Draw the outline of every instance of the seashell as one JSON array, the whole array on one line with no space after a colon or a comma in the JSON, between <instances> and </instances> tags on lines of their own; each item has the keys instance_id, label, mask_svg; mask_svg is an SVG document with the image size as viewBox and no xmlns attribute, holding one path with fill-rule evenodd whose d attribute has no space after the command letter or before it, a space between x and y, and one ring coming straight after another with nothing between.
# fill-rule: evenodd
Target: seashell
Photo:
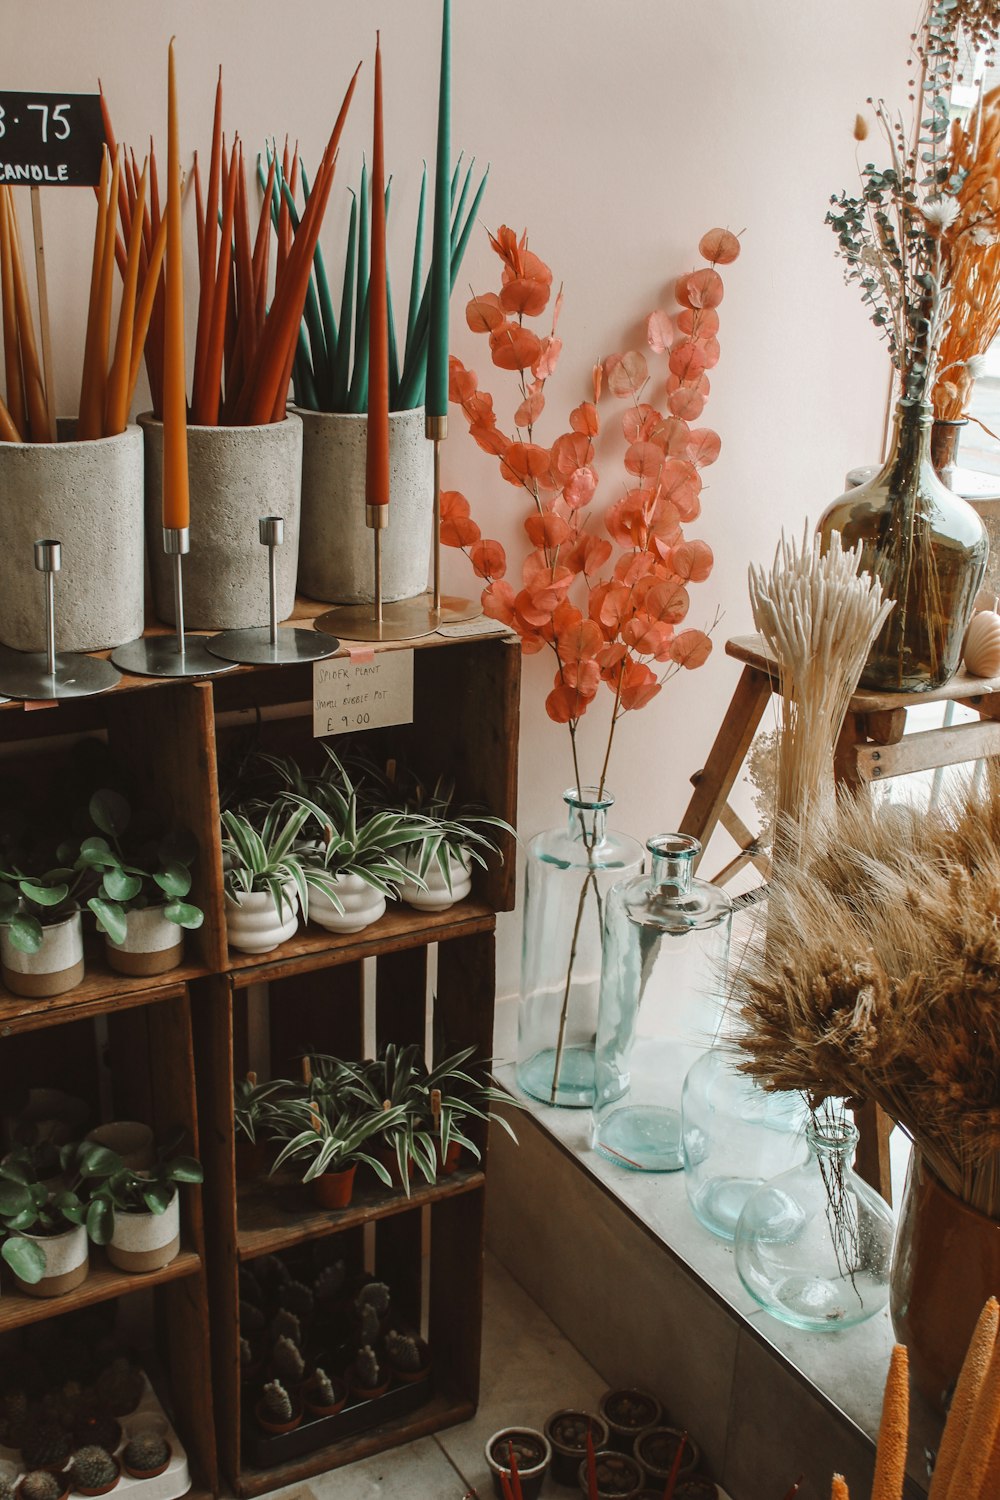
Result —
<instances>
[{"instance_id":1,"label":"seashell","mask_svg":"<svg viewBox=\"0 0 1000 1500\"><path fill-rule=\"evenodd\" d=\"M992 610L985 610L973 615L968 627L963 645L963 653L966 670L971 675L984 678L1000 677L1000 614Z\"/></svg>"}]
</instances>

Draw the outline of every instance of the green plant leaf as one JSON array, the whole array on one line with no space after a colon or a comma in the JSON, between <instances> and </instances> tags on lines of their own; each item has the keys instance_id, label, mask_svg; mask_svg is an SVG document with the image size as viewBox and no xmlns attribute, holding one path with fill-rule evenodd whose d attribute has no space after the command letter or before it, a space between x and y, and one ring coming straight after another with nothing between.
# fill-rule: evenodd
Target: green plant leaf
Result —
<instances>
[{"instance_id":1,"label":"green plant leaf","mask_svg":"<svg viewBox=\"0 0 1000 1500\"><path fill-rule=\"evenodd\" d=\"M127 934L127 922L125 914L119 904L95 896L86 903L97 920L99 928L115 943L119 944L123 943Z\"/></svg>"},{"instance_id":2,"label":"green plant leaf","mask_svg":"<svg viewBox=\"0 0 1000 1500\"><path fill-rule=\"evenodd\" d=\"M94 1244L105 1245L109 1243L114 1230L114 1206L105 1197L93 1197L88 1205L85 1222L88 1236Z\"/></svg>"},{"instance_id":3,"label":"green plant leaf","mask_svg":"<svg viewBox=\"0 0 1000 1500\"><path fill-rule=\"evenodd\" d=\"M142 881L140 877L126 873L122 868L106 870L102 882L102 893L112 901L127 902L138 896L142 888Z\"/></svg>"},{"instance_id":4,"label":"green plant leaf","mask_svg":"<svg viewBox=\"0 0 1000 1500\"><path fill-rule=\"evenodd\" d=\"M128 827L131 820L131 809L125 797L112 789L104 788L94 793L90 800L89 809L90 816L95 825L104 833L114 838L119 838Z\"/></svg>"},{"instance_id":5,"label":"green plant leaf","mask_svg":"<svg viewBox=\"0 0 1000 1500\"><path fill-rule=\"evenodd\" d=\"M22 896L40 906L47 908L58 906L65 900L69 893L69 887L64 881L53 885L42 885L34 881L23 879L19 883Z\"/></svg>"},{"instance_id":6,"label":"green plant leaf","mask_svg":"<svg viewBox=\"0 0 1000 1500\"><path fill-rule=\"evenodd\" d=\"M43 1277L46 1263L44 1254L40 1246L17 1235L11 1235L4 1242L0 1254L16 1276L29 1285L37 1284Z\"/></svg>"},{"instance_id":7,"label":"green plant leaf","mask_svg":"<svg viewBox=\"0 0 1000 1500\"><path fill-rule=\"evenodd\" d=\"M204 914L201 909L191 904L177 900L173 900L164 906L164 916L170 921L183 928L194 930L202 926L204 919Z\"/></svg>"},{"instance_id":8,"label":"green plant leaf","mask_svg":"<svg viewBox=\"0 0 1000 1500\"><path fill-rule=\"evenodd\" d=\"M169 1177L172 1182L199 1184L203 1182L204 1178L203 1168L196 1159L189 1157L175 1157L169 1163Z\"/></svg>"},{"instance_id":9,"label":"green plant leaf","mask_svg":"<svg viewBox=\"0 0 1000 1500\"><path fill-rule=\"evenodd\" d=\"M183 864L177 861L169 861L162 870L154 873L153 878L156 884L168 895L174 897L183 897L189 893L191 886L191 875L189 869Z\"/></svg>"},{"instance_id":10,"label":"green plant leaf","mask_svg":"<svg viewBox=\"0 0 1000 1500\"><path fill-rule=\"evenodd\" d=\"M9 1219L23 1213L30 1204L30 1198L23 1183L4 1180L0 1180L0 1218Z\"/></svg>"},{"instance_id":11,"label":"green plant leaf","mask_svg":"<svg viewBox=\"0 0 1000 1500\"><path fill-rule=\"evenodd\" d=\"M142 1199L150 1213L161 1216L169 1206L175 1194L175 1190L170 1184L159 1182L152 1182L142 1185L141 1192Z\"/></svg>"},{"instance_id":12,"label":"green plant leaf","mask_svg":"<svg viewBox=\"0 0 1000 1500\"><path fill-rule=\"evenodd\" d=\"M42 945L43 934L41 925L37 918L23 912L15 912L10 918L7 926L9 938L13 946L22 952L33 954L38 952Z\"/></svg>"}]
</instances>

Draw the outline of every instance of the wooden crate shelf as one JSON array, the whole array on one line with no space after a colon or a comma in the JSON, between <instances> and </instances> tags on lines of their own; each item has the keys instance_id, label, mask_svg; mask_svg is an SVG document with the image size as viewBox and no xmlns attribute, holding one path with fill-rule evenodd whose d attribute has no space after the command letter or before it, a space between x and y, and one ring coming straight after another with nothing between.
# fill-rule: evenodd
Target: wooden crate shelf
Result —
<instances>
[{"instance_id":1,"label":"wooden crate shelf","mask_svg":"<svg viewBox=\"0 0 1000 1500\"><path fill-rule=\"evenodd\" d=\"M200 1273L202 1266L202 1257L188 1246L182 1247L180 1254L167 1266L160 1270L140 1275L125 1273L110 1264L101 1250L92 1246L90 1252L90 1269L87 1279L75 1290L53 1300L34 1297L13 1286L6 1286L0 1299L0 1334L65 1313L74 1311Z\"/></svg>"},{"instance_id":2,"label":"wooden crate shelf","mask_svg":"<svg viewBox=\"0 0 1000 1500\"><path fill-rule=\"evenodd\" d=\"M348 937L308 927L270 955L248 956L228 950L219 824L219 763L231 737L258 724L264 745L305 756L312 743L312 667L237 668L210 681L171 681L124 676L116 689L99 697L66 701L42 714L0 704L0 759L35 789L59 784L81 738L97 734L129 771L137 794L195 833L199 846L191 898L206 912L202 929L186 934L185 963L167 974L141 979L115 974L90 939L85 980L72 991L44 1002L22 999L0 987L0 1097L42 1085L70 1089L86 1074L88 1101L106 1117L146 1119L158 1132L183 1122L206 1169L206 1190L184 1189L184 1249L171 1266L145 1277L118 1273L93 1251L89 1278L74 1294L43 1301L2 1287L0 1335L72 1310L145 1291L151 1294L157 1346L175 1420L192 1458L193 1500L208 1500L226 1479L237 1495L256 1495L470 1418L478 1398L487 1132L473 1134L484 1160L432 1185L414 1182L409 1196L362 1184L350 1209L323 1215L304 1198L290 1209L265 1190L236 1196L233 1079L246 1069L248 1036L266 1006L266 1044L276 1069L294 1067L304 1043L358 1058L373 1044L420 1042L438 1059L469 1045L485 1061L492 1053L495 914L515 904L514 839L502 837L502 858L475 872L472 897L439 914L394 905L377 925ZM339 1235L353 1258L363 1245L372 1270L398 1282L402 1300L427 1325L434 1352L434 1391L418 1411L266 1473L246 1467L242 1458L237 1269L262 1254ZM367 744L430 777L451 777L461 801L481 803L513 823L516 815L520 643L504 635L457 642L435 635L417 641L377 643L375 651L414 649L414 715L412 724L372 732ZM326 606L299 600L294 619L307 627ZM96 1080L105 1060L111 1070L110 1106ZM427 951L438 953L433 995Z\"/></svg>"},{"instance_id":3,"label":"wooden crate shelf","mask_svg":"<svg viewBox=\"0 0 1000 1500\"><path fill-rule=\"evenodd\" d=\"M468 1168L430 1184L422 1180L411 1184L409 1196L377 1186L356 1188L350 1207L339 1211L317 1210L310 1201L308 1187L296 1196L256 1189L240 1192L237 1204L237 1253L241 1261L289 1249L294 1246L428 1206L443 1200L482 1189L486 1177L481 1170Z\"/></svg>"}]
</instances>

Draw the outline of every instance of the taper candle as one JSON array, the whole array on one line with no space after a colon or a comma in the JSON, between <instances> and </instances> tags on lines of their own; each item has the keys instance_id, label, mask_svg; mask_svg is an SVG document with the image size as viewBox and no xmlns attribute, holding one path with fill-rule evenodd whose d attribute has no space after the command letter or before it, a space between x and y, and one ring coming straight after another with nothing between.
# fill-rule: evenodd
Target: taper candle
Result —
<instances>
[{"instance_id":1,"label":"taper candle","mask_svg":"<svg viewBox=\"0 0 1000 1500\"><path fill-rule=\"evenodd\" d=\"M168 55L168 154L166 215L167 219L165 286L163 397L163 527L173 529L186 529L190 521L187 438L182 247L181 185L174 49L172 37Z\"/></svg>"},{"instance_id":2,"label":"taper candle","mask_svg":"<svg viewBox=\"0 0 1000 1500\"><path fill-rule=\"evenodd\" d=\"M371 191L371 238L369 292L369 371L366 487L367 518L370 526L385 525L389 500L389 395L385 189L382 80L380 40L377 32L374 91L374 134Z\"/></svg>"},{"instance_id":3,"label":"taper candle","mask_svg":"<svg viewBox=\"0 0 1000 1500\"><path fill-rule=\"evenodd\" d=\"M435 185L428 356L425 406L428 417L447 418L449 374L449 322L451 246L451 127L451 7L450 0L443 0L443 18Z\"/></svg>"}]
</instances>

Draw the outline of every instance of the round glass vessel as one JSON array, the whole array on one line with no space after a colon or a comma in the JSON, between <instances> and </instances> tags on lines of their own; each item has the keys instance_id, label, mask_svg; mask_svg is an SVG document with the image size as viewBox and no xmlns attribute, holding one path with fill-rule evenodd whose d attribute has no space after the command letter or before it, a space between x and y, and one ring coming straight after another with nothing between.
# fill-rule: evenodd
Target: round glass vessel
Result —
<instances>
[{"instance_id":1,"label":"round glass vessel","mask_svg":"<svg viewBox=\"0 0 1000 1500\"><path fill-rule=\"evenodd\" d=\"M975 509L948 489L938 476L931 455L932 410L929 404L900 403L896 409L893 447L882 470L862 486L848 491L827 510L818 528L825 542L833 532L840 532L845 547L862 544L862 567L880 579L886 596L896 601L872 648L859 683L865 688L881 691L927 692L944 684L958 669L962 642L985 571L988 552L987 533Z\"/></svg>"},{"instance_id":2,"label":"round glass vessel","mask_svg":"<svg viewBox=\"0 0 1000 1500\"><path fill-rule=\"evenodd\" d=\"M766 1092L735 1067L737 1055L733 1048L718 1046L706 1053L690 1068L684 1083L682 1099L682 1141L686 1191L694 1216L716 1236L732 1242L741 1212L749 1197L762 1185L808 1159L805 1129L809 1113L800 1094Z\"/></svg>"},{"instance_id":3,"label":"round glass vessel","mask_svg":"<svg viewBox=\"0 0 1000 1500\"><path fill-rule=\"evenodd\" d=\"M688 835L666 834L649 840L652 874L616 885L607 900L603 965L595 1063L593 1148L616 1165L639 1171L673 1171L682 1168L680 1109L683 1080L694 1059L713 1042L718 1028L729 947L732 903L722 890L694 878L693 868L702 846Z\"/></svg>"},{"instance_id":4,"label":"round glass vessel","mask_svg":"<svg viewBox=\"0 0 1000 1500\"><path fill-rule=\"evenodd\" d=\"M567 826L536 835L527 850L518 1043L517 1082L523 1091L544 1104L588 1109L594 1101L594 1053L602 959L602 939L605 901L613 884L642 870L643 850L636 840L608 829L607 818L615 797L595 787L571 788L563 794L568 810Z\"/></svg>"},{"instance_id":5,"label":"round glass vessel","mask_svg":"<svg viewBox=\"0 0 1000 1500\"><path fill-rule=\"evenodd\" d=\"M735 1264L744 1287L772 1316L793 1326L816 1332L841 1329L863 1322L882 1309L888 1300L894 1226L892 1210L851 1168L858 1137L857 1129L849 1121L824 1119L806 1127L809 1160L758 1189L748 1200L735 1227Z\"/></svg>"}]
</instances>

